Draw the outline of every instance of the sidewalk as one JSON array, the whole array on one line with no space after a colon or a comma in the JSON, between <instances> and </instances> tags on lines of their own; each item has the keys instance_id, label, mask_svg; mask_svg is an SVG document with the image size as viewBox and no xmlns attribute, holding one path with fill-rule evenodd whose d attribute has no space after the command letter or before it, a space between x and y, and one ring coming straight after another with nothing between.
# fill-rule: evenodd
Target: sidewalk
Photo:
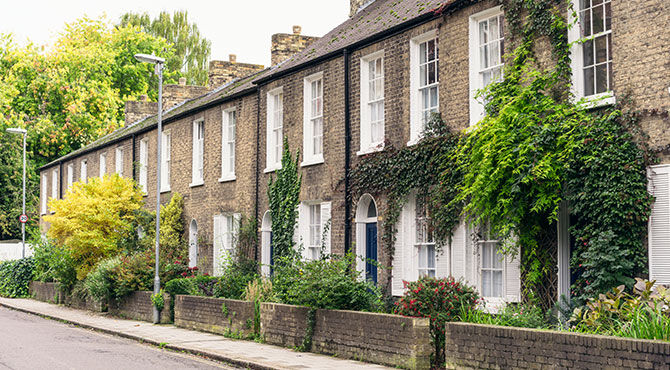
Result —
<instances>
[{"instance_id":1,"label":"sidewalk","mask_svg":"<svg viewBox=\"0 0 670 370\"><path fill-rule=\"evenodd\" d=\"M70 308L29 299L9 299L0 297L0 306L63 321L87 328L164 347L172 350L183 351L247 368L262 369L389 369L382 366L310 353L303 353L276 346L247 341L229 339L221 336L179 328L169 325L155 325L146 322L111 318L103 314Z\"/></svg>"}]
</instances>

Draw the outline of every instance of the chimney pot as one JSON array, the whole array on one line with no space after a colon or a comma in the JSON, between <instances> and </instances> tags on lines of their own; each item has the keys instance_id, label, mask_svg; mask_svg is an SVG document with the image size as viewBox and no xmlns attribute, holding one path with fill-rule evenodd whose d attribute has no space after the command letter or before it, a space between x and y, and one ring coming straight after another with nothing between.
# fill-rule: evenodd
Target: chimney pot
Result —
<instances>
[{"instance_id":1,"label":"chimney pot","mask_svg":"<svg viewBox=\"0 0 670 370\"><path fill-rule=\"evenodd\" d=\"M293 28L293 34L298 35L302 34L301 33L301 26L297 25L294 25Z\"/></svg>"},{"instance_id":2,"label":"chimney pot","mask_svg":"<svg viewBox=\"0 0 670 370\"><path fill-rule=\"evenodd\" d=\"M139 100L143 102L149 101L148 100L148 95L144 94L142 95L140 95Z\"/></svg>"},{"instance_id":3,"label":"chimney pot","mask_svg":"<svg viewBox=\"0 0 670 370\"><path fill-rule=\"evenodd\" d=\"M233 63L237 62L236 61L236 55L234 54L229 54L229 61Z\"/></svg>"},{"instance_id":4,"label":"chimney pot","mask_svg":"<svg viewBox=\"0 0 670 370\"><path fill-rule=\"evenodd\" d=\"M185 86L186 84L186 78L184 77L180 77L178 81L178 84L182 86Z\"/></svg>"}]
</instances>

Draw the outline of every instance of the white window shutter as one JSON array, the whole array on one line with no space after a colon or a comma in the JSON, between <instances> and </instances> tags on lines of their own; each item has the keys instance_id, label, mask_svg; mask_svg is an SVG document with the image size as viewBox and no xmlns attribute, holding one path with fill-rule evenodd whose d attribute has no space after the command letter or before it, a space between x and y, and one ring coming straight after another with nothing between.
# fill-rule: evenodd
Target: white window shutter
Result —
<instances>
[{"instance_id":1,"label":"white window shutter","mask_svg":"<svg viewBox=\"0 0 670 370\"><path fill-rule=\"evenodd\" d=\"M294 248L297 252L299 249L301 240L300 234L303 215L304 212L302 203L297 204L297 217L296 222L294 228L293 240L294 246Z\"/></svg>"},{"instance_id":2,"label":"white window shutter","mask_svg":"<svg viewBox=\"0 0 670 370\"><path fill-rule=\"evenodd\" d=\"M670 284L670 165L664 165L660 166L654 166L649 169L649 180L648 187L649 191L655 198L652 207L652 211L649 220L648 250L649 260L649 270L650 280L656 280L657 284Z\"/></svg>"},{"instance_id":3,"label":"white window shutter","mask_svg":"<svg viewBox=\"0 0 670 370\"><path fill-rule=\"evenodd\" d=\"M505 272L504 289L505 297L507 302L519 302L521 299L520 274L520 255L518 255L513 258L507 255L505 257Z\"/></svg>"},{"instance_id":4,"label":"white window shutter","mask_svg":"<svg viewBox=\"0 0 670 370\"><path fill-rule=\"evenodd\" d=\"M223 216L219 215L215 215L213 219L213 249L214 247L213 256L213 272L215 276L220 276L222 273L222 268L224 248L223 242Z\"/></svg>"},{"instance_id":5,"label":"white window shutter","mask_svg":"<svg viewBox=\"0 0 670 370\"><path fill-rule=\"evenodd\" d=\"M197 121L192 122L192 183L195 183L197 180L197 174L196 176L198 165L198 154L199 150L197 147L198 143L197 132Z\"/></svg>"},{"instance_id":6,"label":"white window shutter","mask_svg":"<svg viewBox=\"0 0 670 370\"><path fill-rule=\"evenodd\" d=\"M466 240L467 228L465 222L461 220L452 237L451 243L452 263L453 269L451 273L454 278L457 279L466 278Z\"/></svg>"},{"instance_id":7,"label":"white window shutter","mask_svg":"<svg viewBox=\"0 0 670 370\"><path fill-rule=\"evenodd\" d=\"M394 255L392 267L392 295L396 296L400 296L404 293L403 279L404 253L406 233L405 228L408 222L406 219L407 215L406 205L402 208L397 227L396 241L394 247Z\"/></svg>"},{"instance_id":8,"label":"white window shutter","mask_svg":"<svg viewBox=\"0 0 670 370\"><path fill-rule=\"evenodd\" d=\"M233 217L233 243L232 247L233 251L237 251L237 241L238 241L241 224L241 214L239 213L234 213L232 217Z\"/></svg>"},{"instance_id":9,"label":"white window shutter","mask_svg":"<svg viewBox=\"0 0 670 370\"><path fill-rule=\"evenodd\" d=\"M366 224L361 222L356 222L356 266L357 270L360 274L359 276L361 280L365 278L366 258L367 258L366 251ZM393 260L394 268L396 261L396 256L399 254L396 253Z\"/></svg>"},{"instance_id":10,"label":"white window shutter","mask_svg":"<svg viewBox=\"0 0 670 370\"><path fill-rule=\"evenodd\" d=\"M404 258L403 279L409 281L414 281L418 280L418 251L414 244L416 237L416 194L413 194L408 197L408 200L405 206L406 207L405 238L405 245L403 253Z\"/></svg>"},{"instance_id":11,"label":"white window shutter","mask_svg":"<svg viewBox=\"0 0 670 370\"><path fill-rule=\"evenodd\" d=\"M321 227L324 249L324 254L331 254L331 229L332 225L331 220L331 209L332 205L331 202L322 202L321 205Z\"/></svg>"}]
</instances>

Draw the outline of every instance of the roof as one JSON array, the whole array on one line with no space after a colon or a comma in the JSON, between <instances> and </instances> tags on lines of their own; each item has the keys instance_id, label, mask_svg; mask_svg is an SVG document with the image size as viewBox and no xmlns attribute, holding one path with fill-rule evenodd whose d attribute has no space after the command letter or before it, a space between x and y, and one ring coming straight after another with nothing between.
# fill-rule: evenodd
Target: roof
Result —
<instances>
[{"instance_id":1,"label":"roof","mask_svg":"<svg viewBox=\"0 0 670 370\"><path fill-rule=\"evenodd\" d=\"M420 18L430 18L446 7L457 2L457 0L377 0L364 7L356 14L319 39L310 44L306 49L292 56L279 66L262 77L257 78L254 82L258 83L269 80L278 75L286 73L290 70L298 69L303 65L342 50L347 47L355 45L391 29L399 28Z\"/></svg>"}]
</instances>

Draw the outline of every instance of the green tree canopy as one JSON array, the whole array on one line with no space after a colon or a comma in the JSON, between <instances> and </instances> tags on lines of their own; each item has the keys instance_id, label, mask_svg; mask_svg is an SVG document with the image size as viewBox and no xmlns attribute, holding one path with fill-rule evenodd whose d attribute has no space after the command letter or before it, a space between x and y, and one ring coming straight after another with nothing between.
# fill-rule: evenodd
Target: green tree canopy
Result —
<instances>
[{"instance_id":1,"label":"green tree canopy","mask_svg":"<svg viewBox=\"0 0 670 370\"><path fill-rule=\"evenodd\" d=\"M173 44L175 49L174 55L167 59L167 68L172 71L180 71L187 80L187 84L206 85L208 78L208 66L211 50L211 41L201 36L197 25L188 21L188 12L184 10L171 13L163 10L156 19L151 20L147 12L142 14L129 12L121 16L120 24L122 27L129 26L139 26L145 32L156 37L162 38Z\"/></svg>"}]
</instances>

